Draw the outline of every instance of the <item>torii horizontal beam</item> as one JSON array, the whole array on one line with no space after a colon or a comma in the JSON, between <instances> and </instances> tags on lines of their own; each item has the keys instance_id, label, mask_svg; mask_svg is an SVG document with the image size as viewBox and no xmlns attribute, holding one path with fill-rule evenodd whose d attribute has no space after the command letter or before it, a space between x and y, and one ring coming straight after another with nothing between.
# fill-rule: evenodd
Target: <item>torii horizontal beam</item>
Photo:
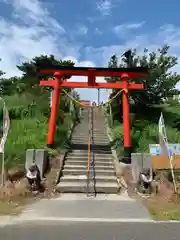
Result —
<instances>
[{"instance_id":1,"label":"torii horizontal beam","mask_svg":"<svg viewBox=\"0 0 180 240\"><path fill-rule=\"evenodd\" d=\"M55 73L56 72L60 73L63 76L68 76L66 75L73 76L88 76L93 74L94 76L99 77L104 77L102 76L111 77L120 77L121 79L122 74L126 74L125 73L130 77L128 78L140 78L147 77L148 71L148 69L144 67L128 68L101 68L81 67L69 67L57 66L55 67L43 69L40 70L40 74L45 75L50 75Z\"/></svg>"},{"instance_id":2,"label":"torii horizontal beam","mask_svg":"<svg viewBox=\"0 0 180 240\"><path fill-rule=\"evenodd\" d=\"M86 82L73 82L63 81L60 85L61 87L74 88L94 88L111 89L118 89L127 88L131 90L144 89L144 84L128 83L126 84L125 82L107 83L95 83L94 85L90 85ZM54 88L56 83L55 82L54 80L44 80L40 81L40 86L50 86Z\"/></svg>"}]
</instances>

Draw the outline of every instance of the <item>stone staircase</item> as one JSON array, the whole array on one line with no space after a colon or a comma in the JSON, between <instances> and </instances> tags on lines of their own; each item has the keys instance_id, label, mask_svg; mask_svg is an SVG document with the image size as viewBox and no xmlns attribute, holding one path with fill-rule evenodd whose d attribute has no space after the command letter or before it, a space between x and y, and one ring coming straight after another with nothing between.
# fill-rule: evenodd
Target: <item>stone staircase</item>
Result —
<instances>
[{"instance_id":1,"label":"stone staircase","mask_svg":"<svg viewBox=\"0 0 180 240\"><path fill-rule=\"evenodd\" d=\"M91 142L91 161L94 160L94 167L95 168L91 167L89 184L89 191L87 188L88 151L89 116L88 109L83 110L81 122L76 127L72 135L71 142L71 149L68 153L65 159L61 177L59 182L57 186L58 191L62 193L86 193L87 191L90 193L117 193L117 185L114 166L111 150L108 137L106 131L105 120L102 108L94 107L90 114L91 134L92 137Z\"/></svg>"}]
</instances>

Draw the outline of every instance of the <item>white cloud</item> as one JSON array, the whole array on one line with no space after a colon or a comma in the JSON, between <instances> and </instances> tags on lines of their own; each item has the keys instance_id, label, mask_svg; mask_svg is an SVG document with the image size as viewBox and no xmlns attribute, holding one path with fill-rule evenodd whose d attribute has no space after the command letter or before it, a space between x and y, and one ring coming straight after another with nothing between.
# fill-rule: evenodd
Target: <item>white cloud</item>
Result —
<instances>
[{"instance_id":1,"label":"white cloud","mask_svg":"<svg viewBox=\"0 0 180 240\"><path fill-rule=\"evenodd\" d=\"M130 38L120 45L103 46L99 48L86 47L85 51L87 56L86 61L79 62L80 51L81 45L69 39L69 35L60 23L53 18L42 3L34 0L6 0L6 2L11 2L13 5L14 12L16 19L25 21L23 22L9 21L6 19L0 18L0 58L2 58L2 62L0 62L0 69L7 72L7 76L12 76L21 74L15 66L19 64L22 61L31 59L36 56L43 54L52 54L59 58L64 58L72 60L75 62L76 66L95 66L94 60L98 66L102 66L106 65L109 58L115 53L120 56L127 48L137 48L139 54L142 52L144 47L146 47L151 51L153 51L160 47L165 43L171 44L171 53L180 56L180 51L179 47L180 43L180 28L173 25L165 25L150 35L146 34L142 34L136 35L130 31L129 34L131 34ZM81 94L82 99L97 100L97 90L81 89L78 90ZM126 30L138 29L142 23L135 23L133 24L122 24L120 29L122 32L122 26L126 26ZM71 81L86 81L86 77L72 77ZM81 34L86 34L85 25L79 26ZM102 90L102 100L107 99L107 92ZM178 65L175 69L179 71L180 67Z\"/></svg>"},{"instance_id":2,"label":"white cloud","mask_svg":"<svg viewBox=\"0 0 180 240\"><path fill-rule=\"evenodd\" d=\"M113 5L113 0L100 0L99 2L98 0L97 7L97 8L103 16L110 15L111 13L111 12Z\"/></svg>"},{"instance_id":3,"label":"white cloud","mask_svg":"<svg viewBox=\"0 0 180 240\"><path fill-rule=\"evenodd\" d=\"M147 48L150 52L154 51L156 52L158 48L161 48L164 44L168 44L170 46L170 50L169 53L175 56L180 60L180 51L179 47L180 43L180 27L178 27L174 25L167 24L162 26L158 29L152 34L152 32L149 34L131 35L128 41L124 42L120 45L103 46L99 48L87 47L86 49L86 53L89 57L91 59L96 59L98 65L102 66L106 65L107 66L109 58L114 54L115 54L120 57L124 51L130 48L136 48L138 54L143 54L144 47L145 48ZM171 70L177 72L180 74L180 65L179 63ZM176 88L180 88L180 83L178 83Z\"/></svg>"},{"instance_id":4,"label":"white cloud","mask_svg":"<svg viewBox=\"0 0 180 240\"><path fill-rule=\"evenodd\" d=\"M79 56L79 48L78 44L70 42L67 37L64 29L55 19L50 16L50 14L40 2L35 0L14 0L12 1L6 0L6 2L11 3L13 8L13 13L16 13L16 18L22 19L24 22L9 21L6 19L0 18L0 56L2 60L1 64L1 68L7 73L7 76L18 75L21 73L14 67L19 64L21 59L23 61L42 54L52 54L60 58L66 55L71 55L77 57ZM58 39L61 38L61 41Z\"/></svg>"},{"instance_id":5,"label":"white cloud","mask_svg":"<svg viewBox=\"0 0 180 240\"><path fill-rule=\"evenodd\" d=\"M79 26L79 28L77 30L76 34L79 35L86 35L88 31L88 28L87 27L82 25L83 26Z\"/></svg>"},{"instance_id":6,"label":"white cloud","mask_svg":"<svg viewBox=\"0 0 180 240\"><path fill-rule=\"evenodd\" d=\"M53 18L51 16L49 12L43 3L37 0L5 0L6 2L7 3L12 5L13 9L13 16L16 18L23 20L23 21L25 24L29 24L30 23L31 25L36 24L41 24L46 27L46 28L51 29L56 32L64 33L65 31L63 27Z\"/></svg>"},{"instance_id":7,"label":"white cloud","mask_svg":"<svg viewBox=\"0 0 180 240\"><path fill-rule=\"evenodd\" d=\"M113 7L114 8L116 7L118 3L122 2L122 0L98 0L96 6L97 10L100 12L102 16L107 16L112 14ZM89 18L90 21L94 21L94 18Z\"/></svg>"},{"instance_id":8,"label":"white cloud","mask_svg":"<svg viewBox=\"0 0 180 240\"><path fill-rule=\"evenodd\" d=\"M6 0L6 3L11 3L13 7L15 20L23 20L23 22L10 21L4 18L0 18L0 57L2 60L0 63L0 68L6 73L6 77L17 76L21 75L21 72L15 66L19 64L24 61L29 60L36 56L43 54L52 54L59 58L64 58L72 60L76 63L76 66L96 66L93 62L88 61L78 62L79 52L80 48L79 44L70 41L68 37L64 28L56 21L39 1L33 0L14 0L12 1ZM93 100L96 98L96 90L80 89L79 91L82 98ZM82 77L72 77L71 81L86 81L86 78ZM82 25L79 29L79 34L86 34L87 29ZM58 41L60 37L61 41Z\"/></svg>"},{"instance_id":9,"label":"white cloud","mask_svg":"<svg viewBox=\"0 0 180 240\"><path fill-rule=\"evenodd\" d=\"M123 44L111 45L103 46L99 48L95 48L90 46L86 47L85 51L90 60L92 59L96 59L97 65L102 66L107 65L107 63L109 59L113 54L118 54L116 55L121 56L124 51L130 48L136 48L138 54L142 54L145 47L149 49L149 51L155 51L159 48L166 44L170 45L170 53L178 57L180 57L180 47L179 49L180 41L180 27L179 27L172 25L164 25L157 29L152 33L148 34L143 34L136 35L132 33L129 36L128 40L123 39L125 40L121 43Z\"/></svg>"},{"instance_id":10,"label":"white cloud","mask_svg":"<svg viewBox=\"0 0 180 240\"><path fill-rule=\"evenodd\" d=\"M99 35L102 35L102 31L98 28L96 26L95 30L95 33Z\"/></svg>"},{"instance_id":11,"label":"white cloud","mask_svg":"<svg viewBox=\"0 0 180 240\"><path fill-rule=\"evenodd\" d=\"M132 30L134 34L134 30L140 29L145 23L143 20L143 22L135 23L131 23L118 25L113 28L113 30L117 35L118 37L123 38L129 33L132 33Z\"/></svg>"}]
</instances>

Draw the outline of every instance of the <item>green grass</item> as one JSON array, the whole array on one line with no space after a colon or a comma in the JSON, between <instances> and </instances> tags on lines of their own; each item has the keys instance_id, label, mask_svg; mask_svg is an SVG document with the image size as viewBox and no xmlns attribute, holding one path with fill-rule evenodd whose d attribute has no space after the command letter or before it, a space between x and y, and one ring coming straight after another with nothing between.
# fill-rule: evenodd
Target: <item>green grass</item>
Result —
<instances>
[{"instance_id":1,"label":"green grass","mask_svg":"<svg viewBox=\"0 0 180 240\"><path fill-rule=\"evenodd\" d=\"M158 220L156 221L163 220L180 220L180 206L178 201L178 203L166 202L165 204L163 203L160 204L158 201L158 203L154 202L153 204L148 204L148 208L149 212L154 220Z\"/></svg>"},{"instance_id":2,"label":"green grass","mask_svg":"<svg viewBox=\"0 0 180 240\"><path fill-rule=\"evenodd\" d=\"M44 148L46 143L48 125L47 127L47 119L46 119L42 117L38 119L34 118L21 120L12 120L11 123L10 129L5 147L5 158L6 164L11 166L15 166L18 164L24 163L25 159L25 153L27 149L32 148Z\"/></svg>"},{"instance_id":3,"label":"green grass","mask_svg":"<svg viewBox=\"0 0 180 240\"><path fill-rule=\"evenodd\" d=\"M157 124L145 120L141 120L133 123L133 126L131 132L131 136L133 148L133 152L149 152L149 144L158 144L159 142L159 138L158 121ZM166 111L164 119L165 121L167 136L169 144L170 143L179 143L180 141L180 133L179 129L173 126L174 116L175 113L176 119L180 119L180 105L177 106L167 106L165 109ZM120 155L121 154L123 150L123 123L116 121L115 121L111 129L112 129L113 136L114 140L114 144L117 148L117 149Z\"/></svg>"},{"instance_id":4,"label":"green grass","mask_svg":"<svg viewBox=\"0 0 180 240\"><path fill-rule=\"evenodd\" d=\"M42 116L41 118L33 118L21 120L12 120L11 123L10 129L5 147L5 159L6 165L7 167L11 167L16 166L25 162L25 154L27 149L38 148L46 148L47 141L48 127L48 123L47 118L46 118ZM55 142L56 140L56 144L59 148L64 143L67 137L67 133L70 126L71 120L67 117L65 122L66 123L57 127L57 132Z\"/></svg>"},{"instance_id":5,"label":"green grass","mask_svg":"<svg viewBox=\"0 0 180 240\"><path fill-rule=\"evenodd\" d=\"M8 169L9 168L23 164L24 164L26 151L27 149L36 148L40 148L47 149L46 145L47 143L48 128L49 116L48 112L49 112L48 100L46 95L39 96L35 96L31 94L27 93L27 94L7 96L4 97L7 106L9 111L10 117L10 127L7 139L5 146L5 163ZM58 148L62 146L66 140L68 131L72 122L72 118L66 113L63 124L57 123L56 129L55 140L55 146ZM1 113L1 123L2 121L2 111ZM33 104L33 108L31 108L32 102Z\"/></svg>"}]
</instances>

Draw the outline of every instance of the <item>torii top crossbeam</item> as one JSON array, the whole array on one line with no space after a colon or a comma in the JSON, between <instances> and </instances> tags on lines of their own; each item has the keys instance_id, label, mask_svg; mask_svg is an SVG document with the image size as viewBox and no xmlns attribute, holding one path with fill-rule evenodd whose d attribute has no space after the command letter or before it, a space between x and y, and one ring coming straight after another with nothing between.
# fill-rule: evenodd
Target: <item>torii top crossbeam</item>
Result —
<instances>
[{"instance_id":1,"label":"torii top crossbeam","mask_svg":"<svg viewBox=\"0 0 180 240\"><path fill-rule=\"evenodd\" d=\"M120 77L120 79L126 80L130 79L139 78L144 78L148 76L148 68L144 67L122 68L104 68L100 67L96 68L88 67L76 67L58 66L54 66L52 67L48 67L48 69L41 69L40 72L41 75L49 75L54 74L54 76L59 78L59 79L64 76L70 77L73 76L87 76L88 78L88 82L81 82L63 81L60 83L61 87L78 88L104 88L108 89L117 88L140 89L144 88L143 84L128 83L127 81L122 82L110 83L97 83L96 81L96 77ZM49 80L47 81L41 81L40 84L42 86L50 86L54 87L54 80Z\"/></svg>"}]
</instances>

